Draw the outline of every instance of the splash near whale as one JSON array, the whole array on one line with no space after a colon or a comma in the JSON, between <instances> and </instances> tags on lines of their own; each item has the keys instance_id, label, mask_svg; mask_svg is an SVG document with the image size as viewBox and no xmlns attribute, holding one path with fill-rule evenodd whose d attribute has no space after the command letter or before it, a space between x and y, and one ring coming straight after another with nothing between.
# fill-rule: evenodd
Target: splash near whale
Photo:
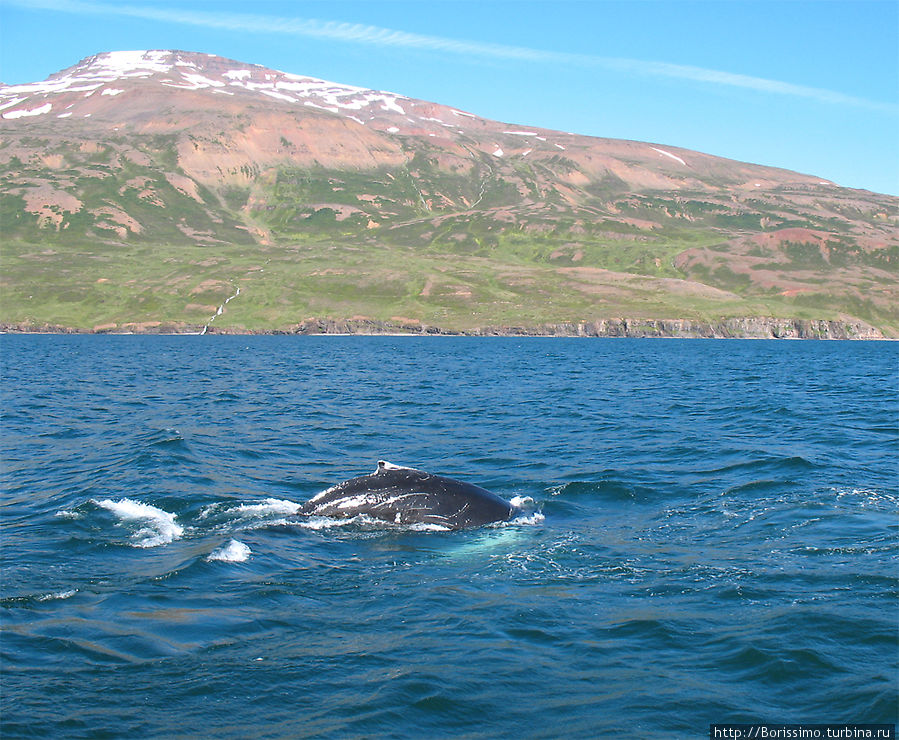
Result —
<instances>
[{"instance_id":1,"label":"splash near whale","mask_svg":"<svg viewBox=\"0 0 899 740\"><path fill-rule=\"evenodd\" d=\"M508 520L522 512L518 507L487 490L472 484L379 460L375 473L345 481L318 494L302 506L298 514L342 518L364 515L383 521L402 525L421 524L453 530L475 527Z\"/></svg>"}]
</instances>

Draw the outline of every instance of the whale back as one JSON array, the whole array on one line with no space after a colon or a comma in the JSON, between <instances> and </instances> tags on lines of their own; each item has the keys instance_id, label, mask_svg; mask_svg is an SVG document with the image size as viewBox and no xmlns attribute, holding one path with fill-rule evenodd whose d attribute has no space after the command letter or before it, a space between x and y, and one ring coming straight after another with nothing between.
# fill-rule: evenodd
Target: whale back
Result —
<instances>
[{"instance_id":1,"label":"whale back","mask_svg":"<svg viewBox=\"0 0 899 740\"><path fill-rule=\"evenodd\" d=\"M379 461L377 470L372 474L351 479L326 490L314 497L302 507L300 514L345 518L364 514L377 519L399 524L426 524L452 529L472 527L509 519L518 511L515 506L487 490L472 484L410 468Z\"/></svg>"}]
</instances>

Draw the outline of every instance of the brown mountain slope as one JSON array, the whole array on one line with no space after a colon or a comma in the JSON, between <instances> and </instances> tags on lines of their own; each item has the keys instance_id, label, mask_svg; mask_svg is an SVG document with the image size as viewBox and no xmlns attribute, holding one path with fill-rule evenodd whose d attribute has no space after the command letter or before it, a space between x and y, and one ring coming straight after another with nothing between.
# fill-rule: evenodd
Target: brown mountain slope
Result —
<instances>
[{"instance_id":1,"label":"brown mountain slope","mask_svg":"<svg viewBox=\"0 0 899 740\"><path fill-rule=\"evenodd\" d=\"M343 320L358 315L390 323L391 317L459 329L482 325L591 321L619 317L706 320L745 316L865 321L889 333L899 332L897 198L838 187L819 178L655 144L588 137L489 121L459 110L394 94L348 87L200 54L160 51L101 54L36 84L0 87L0 202L5 251L0 321L87 327L157 320L180 326L201 326L238 284L245 290L215 322L258 329L280 329L315 315ZM97 288L97 265L114 276Z\"/></svg>"}]
</instances>

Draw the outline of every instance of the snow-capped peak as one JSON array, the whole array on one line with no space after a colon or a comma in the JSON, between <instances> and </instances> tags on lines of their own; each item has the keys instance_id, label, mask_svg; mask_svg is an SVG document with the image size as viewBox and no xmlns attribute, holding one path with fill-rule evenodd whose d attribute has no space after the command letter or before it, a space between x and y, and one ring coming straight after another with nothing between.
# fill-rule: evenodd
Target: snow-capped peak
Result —
<instances>
[{"instance_id":1,"label":"snow-capped peak","mask_svg":"<svg viewBox=\"0 0 899 740\"><path fill-rule=\"evenodd\" d=\"M508 127L486 122L473 114L388 92L341 84L234 61L210 54L168 50L107 51L93 56L40 82L0 86L0 122L26 118L34 122L38 117L75 120L89 118L116 126L127 120L129 111L145 111L153 106L152 96L163 93L166 107L177 108L179 97L169 94L176 90L207 96L205 107L218 110L227 100L234 101L228 108L265 103L300 107L314 116L324 112L341 117L354 125L365 126L395 136L455 137L472 130L479 132L487 125L500 131ZM500 145L498 139L491 150L510 155L520 147L516 142ZM190 95L189 109L195 111L204 107L198 96ZM529 137L535 132L515 130L515 138ZM525 142L529 151L535 142Z\"/></svg>"},{"instance_id":2,"label":"snow-capped peak","mask_svg":"<svg viewBox=\"0 0 899 740\"><path fill-rule=\"evenodd\" d=\"M94 71L98 74L107 73L122 78L137 76L148 76L153 73L170 71L173 65L171 52L155 50L156 51L116 51L99 54L92 57L77 66L75 70Z\"/></svg>"},{"instance_id":3,"label":"snow-capped peak","mask_svg":"<svg viewBox=\"0 0 899 740\"><path fill-rule=\"evenodd\" d=\"M77 65L40 82L0 87L0 110L17 108L50 112L44 105L59 94L79 94L87 98L105 86L114 86L118 91L126 81L148 79L167 87L188 90L204 90L227 95L260 95L286 103L291 103L342 115L359 123L365 123L386 113L406 116L414 101L396 94L328 82L320 79L281 72L254 65L235 62L217 56L175 51L147 50L106 52L87 58Z\"/></svg>"}]
</instances>

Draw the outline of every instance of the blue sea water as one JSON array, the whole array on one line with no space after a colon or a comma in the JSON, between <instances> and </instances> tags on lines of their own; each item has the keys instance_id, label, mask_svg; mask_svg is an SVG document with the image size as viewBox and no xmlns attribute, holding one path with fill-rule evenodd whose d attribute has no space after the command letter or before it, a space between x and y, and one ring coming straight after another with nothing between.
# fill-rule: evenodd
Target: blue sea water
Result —
<instances>
[{"instance_id":1,"label":"blue sea water","mask_svg":"<svg viewBox=\"0 0 899 740\"><path fill-rule=\"evenodd\" d=\"M896 722L899 672L899 491L897 487L899 345L892 343L387 337L0 336L2 359L2 657L0 727L3 737L462 737L466 738L707 737L710 722ZM526 516L504 525L454 532L293 517L298 502L345 478L373 471L378 458L450 475L527 502Z\"/></svg>"}]
</instances>

